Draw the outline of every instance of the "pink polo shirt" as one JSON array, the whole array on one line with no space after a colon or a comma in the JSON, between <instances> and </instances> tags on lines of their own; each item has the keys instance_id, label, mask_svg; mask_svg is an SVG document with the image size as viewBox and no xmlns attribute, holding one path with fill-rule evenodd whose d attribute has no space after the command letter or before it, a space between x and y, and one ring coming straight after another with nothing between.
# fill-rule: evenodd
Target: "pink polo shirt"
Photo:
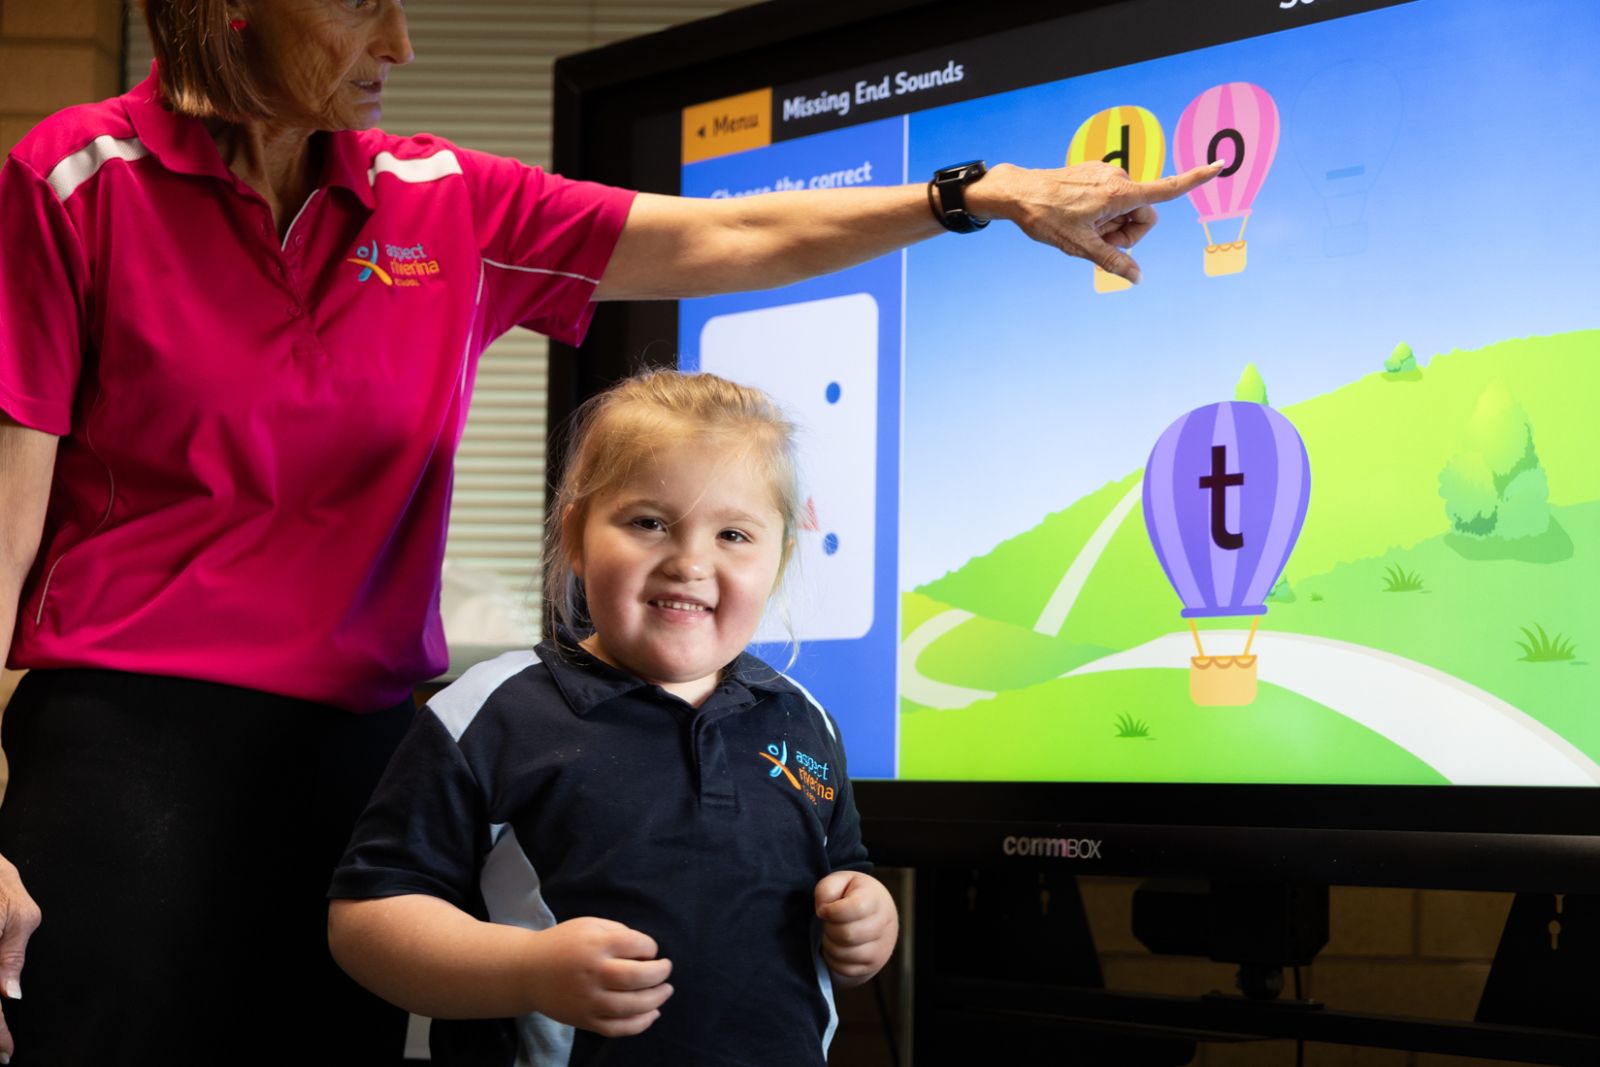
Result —
<instances>
[{"instance_id":1,"label":"pink polo shirt","mask_svg":"<svg viewBox=\"0 0 1600 1067\"><path fill-rule=\"evenodd\" d=\"M574 344L592 318L592 296L628 215L632 193L560 177L424 135L404 139L375 131L326 134L325 173L280 244L265 203L227 170L203 126L160 107L153 77L124 96L57 114L27 135L0 170L0 408L22 424L62 437L43 540L23 593L9 664L18 667L98 667L210 680L362 710L392 705L448 663L438 605L453 469L480 354L497 335L519 324Z\"/></svg>"}]
</instances>

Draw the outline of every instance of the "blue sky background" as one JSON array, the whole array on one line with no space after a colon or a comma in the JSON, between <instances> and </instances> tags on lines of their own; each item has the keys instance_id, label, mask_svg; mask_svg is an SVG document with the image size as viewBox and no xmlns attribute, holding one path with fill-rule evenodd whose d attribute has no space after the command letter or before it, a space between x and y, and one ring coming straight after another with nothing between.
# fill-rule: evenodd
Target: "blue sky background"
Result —
<instances>
[{"instance_id":1,"label":"blue sky background","mask_svg":"<svg viewBox=\"0 0 1600 1067\"><path fill-rule=\"evenodd\" d=\"M1594 176L1600 163L1600 4L1423 0L1408 5L915 114L909 120L908 174L918 180L939 166L974 157L1038 167L1060 166L1077 125L1104 107L1132 103L1152 110L1168 136L1167 173L1173 173L1171 137L1185 104L1210 86L1239 79L1263 86L1278 104L1282 130L1278 153L1248 223L1249 267L1239 275L1207 279L1201 269L1203 234L1187 198L1162 206L1162 224L1135 250L1146 279L1136 290L1095 295L1088 265L1031 242L1010 226L920 244L909 253L900 586L908 590L959 566L1107 481L1140 467L1164 426L1191 407L1229 397L1246 362L1258 364L1276 407L1315 396L1378 369L1397 341L1409 342L1421 358L1510 338L1600 326L1600 210ZM1366 199L1367 248L1362 254L1328 256L1323 245L1329 210L1311 174L1356 163L1376 172ZM1394 81L1348 66L1340 109L1373 108L1367 138L1327 138L1330 115L1302 93L1318 75L1351 61L1380 64Z\"/></svg>"}]
</instances>

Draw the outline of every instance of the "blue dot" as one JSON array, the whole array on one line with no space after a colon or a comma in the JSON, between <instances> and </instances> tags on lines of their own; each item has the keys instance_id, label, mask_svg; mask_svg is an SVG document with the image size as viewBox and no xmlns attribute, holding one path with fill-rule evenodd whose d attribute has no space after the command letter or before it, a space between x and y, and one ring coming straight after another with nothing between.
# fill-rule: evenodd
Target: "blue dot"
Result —
<instances>
[{"instance_id":1,"label":"blue dot","mask_svg":"<svg viewBox=\"0 0 1600 1067\"><path fill-rule=\"evenodd\" d=\"M841 386L836 382L830 382L827 386L825 392L826 401L830 404L837 403L842 394Z\"/></svg>"},{"instance_id":2,"label":"blue dot","mask_svg":"<svg viewBox=\"0 0 1600 1067\"><path fill-rule=\"evenodd\" d=\"M826 554L831 556L837 552L839 547L839 539L837 534L829 532L823 539L823 548Z\"/></svg>"}]
</instances>

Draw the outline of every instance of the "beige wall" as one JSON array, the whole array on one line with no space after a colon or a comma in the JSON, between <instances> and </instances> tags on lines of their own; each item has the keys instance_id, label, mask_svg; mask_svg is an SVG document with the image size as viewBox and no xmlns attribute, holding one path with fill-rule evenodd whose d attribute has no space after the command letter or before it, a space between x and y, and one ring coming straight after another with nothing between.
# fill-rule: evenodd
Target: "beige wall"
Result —
<instances>
[{"instance_id":1,"label":"beige wall","mask_svg":"<svg viewBox=\"0 0 1600 1067\"><path fill-rule=\"evenodd\" d=\"M0 0L0 152L7 152L41 118L70 105L105 98L119 91L123 6L116 0Z\"/></svg>"}]
</instances>

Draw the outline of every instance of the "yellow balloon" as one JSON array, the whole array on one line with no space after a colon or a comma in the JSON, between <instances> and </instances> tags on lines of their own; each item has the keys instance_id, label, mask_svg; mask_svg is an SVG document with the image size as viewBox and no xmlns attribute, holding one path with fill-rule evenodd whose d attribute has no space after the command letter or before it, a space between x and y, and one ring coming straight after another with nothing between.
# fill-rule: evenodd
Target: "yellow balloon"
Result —
<instances>
[{"instance_id":1,"label":"yellow balloon","mask_svg":"<svg viewBox=\"0 0 1600 1067\"><path fill-rule=\"evenodd\" d=\"M1155 180L1161 176L1165 161L1165 138L1159 120L1148 110L1138 106L1124 105L1106 109L1089 118L1079 127L1070 144L1066 159L1069 165L1092 161L1105 161L1121 166L1133 180L1143 182Z\"/></svg>"},{"instance_id":2,"label":"yellow balloon","mask_svg":"<svg viewBox=\"0 0 1600 1067\"><path fill-rule=\"evenodd\" d=\"M1078 129L1069 145L1067 163L1073 165L1091 161L1102 161L1121 166L1134 181L1145 182L1161 177L1165 162L1165 137L1159 122L1151 112L1141 107L1122 105L1103 110L1085 121ZM1095 291L1101 293L1123 291L1131 285L1123 279L1096 266L1093 273Z\"/></svg>"}]
</instances>

